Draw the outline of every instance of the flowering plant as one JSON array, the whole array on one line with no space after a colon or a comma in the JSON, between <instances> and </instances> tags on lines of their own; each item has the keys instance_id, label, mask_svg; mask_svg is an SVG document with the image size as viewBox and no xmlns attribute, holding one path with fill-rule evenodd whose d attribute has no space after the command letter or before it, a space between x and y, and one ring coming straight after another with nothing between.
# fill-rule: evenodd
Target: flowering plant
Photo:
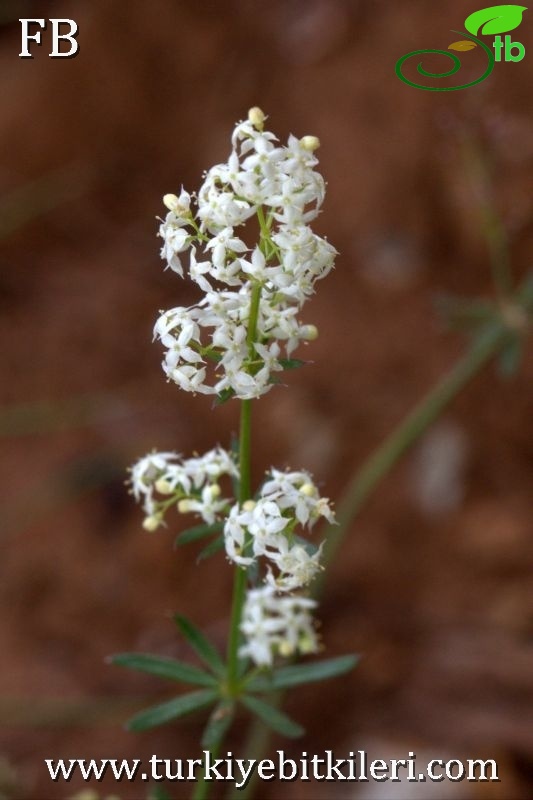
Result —
<instances>
[{"instance_id":1,"label":"flowering plant","mask_svg":"<svg viewBox=\"0 0 533 800\"><path fill-rule=\"evenodd\" d=\"M332 677L352 669L356 659L352 655L318 662L284 665L284 660L317 652L321 648L312 615L317 603L307 595L309 586L321 568L322 545L309 538L315 523L322 518L333 524L334 512L307 471L282 471L271 468L259 488L253 489L250 468L252 403L279 382L279 374L304 363L292 357L297 345L316 339L317 327L300 321L299 314L318 281L331 271L336 253L329 241L316 235L310 227L324 201L325 181L316 169L319 141L315 136L290 137L284 146L264 126L266 117L258 107L250 109L247 120L236 125L228 161L210 168L195 198L185 191L163 197L168 212L160 227L161 254L169 269L184 277L183 257L188 256L188 275L204 294L196 305L162 311L153 331L165 349L163 369L168 379L186 391L216 396L218 403L234 398L241 400L239 450L231 451L216 447L204 455L184 458L174 452L154 452L140 459L131 469L131 492L144 509L144 528L151 532L164 525L169 510L195 515L201 522L178 536L179 544L213 537L204 552L207 556L223 548L236 573L226 660L191 622L180 616L175 621L207 668L149 655L127 654L114 657L114 663L202 687L138 714L128 725L133 730L142 730L174 720L201 707L215 706L202 738L203 747L218 749L240 703L274 730L288 736L299 736L304 730L276 707L257 696L273 690ZM206 797L209 784L198 784L196 797Z\"/></svg>"}]
</instances>

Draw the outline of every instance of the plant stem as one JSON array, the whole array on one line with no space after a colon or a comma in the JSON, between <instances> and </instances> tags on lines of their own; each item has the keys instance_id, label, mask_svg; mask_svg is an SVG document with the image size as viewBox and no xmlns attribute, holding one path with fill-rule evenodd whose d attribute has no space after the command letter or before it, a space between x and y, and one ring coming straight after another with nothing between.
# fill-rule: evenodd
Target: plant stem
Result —
<instances>
[{"instance_id":1,"label":"plant stem","mask_svg":"<svg viewBox=\"0 0 533 800\"><path fill-rule=\"evenodd\" d=\"M245 568L236 565L235 572L232 607L227 657L228 661L227 681L229 692L235 692L238 685L238 651L240 639L240 623L246 590L247 573ZM240 473L239 490L239 504L241 505L251 498L251 433L252 399L241 400L240 430L239 439L239 469ZM261 286L258 284L253 287L251 299L247 333L247 342L249 353L249 357L253 357L261 292ZM242 551L246 552L246 541Z\"/></svg>"},{"instance_id":2,"label":"plant stem","mask_svg":"<svg viewBox=\"0 0 533 800\"><path fill-rule=\"evenodd\" d=\"M228 648L228 687L231 691L235 690L238 679L238 651L240 636L239 628L246 589L246 569L237 565L235 571L232 608ZM239 465L240 469L239 500L241 505L251 497L251 400L242 400L241 405L240 434L239 441Z\"/></svg>"},{"instance_id":3,"label":"plant stem","mask_svg":"<svg viewBox=\"0 0 533 800\"><path fill-rule=\"evenodd\" d=\"M247 342L249 354L249 358L253 360L257 356L254 347L256 337L258 316L261 294L261 284L257 284L253 286L251 299L249 321L247 333ZM242 401L246 403L250 401Z\"/></svg>"}]
</instances>

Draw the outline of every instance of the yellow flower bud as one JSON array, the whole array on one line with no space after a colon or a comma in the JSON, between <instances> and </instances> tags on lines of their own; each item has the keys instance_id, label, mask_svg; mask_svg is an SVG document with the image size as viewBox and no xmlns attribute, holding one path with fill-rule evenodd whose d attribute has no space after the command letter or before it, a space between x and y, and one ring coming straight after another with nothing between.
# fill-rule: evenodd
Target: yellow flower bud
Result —
<instances>
[{"instance_id":1,"label":"yellow flower bud","mask_svg":"<svg viewBox=\"0 0 533 800\"><path fill-rule=\"evenodd\" d=\"M304 340L309 341L313 341L317 339L319 334L318 329L315 325L308 324L301 327L301 335Z\"/></svg>"},{"instance_id":2,"label":"yellow flower bud","mask_svg":"<svg viewBox=\"0 0 533 800\"><path fill-rule=\"evenodd\" d=\"M250 499L244 502L242 507L244 511L251 511L255 508L256 504L257 503L253 500Z\"/></svg>"},{"instance_id":3,"label":"yellow flower bud","mask_svg":"<svg viewBox=\"0 0 533 800\"><path fill-rule=\"evenodd\" d=\"M312 497L316 495L316 489L314 485L310 483L305 483L300 487L300 491L303 495L308 497Z\"/></svg>"},{"instance_id":4,"label":"yellow flower bud","mask_svg":"<svg viewBox=\"0 0 533 800\"><path fill-rule=\"evenodd\" d=\"M163 479L158 479L155 484L155 488L158 493L165 495L169 495L173 493L173 488L171 484L167 480Z\"/></svg>"},{"instance_id":5,"label":"yellow flower bud","mask_svg":"<svg viewBox=\"0 0 533 800\"><path fill-rule=\"evenodd\" d=\"M214 499L220 496L221 494L221 490L219 485L218 484L214 484L209 487L210 494L212 499Z\"/></svg>"},{"instance_id":6,"label":"yellow flower bud","mask_svg":"<svg viewBox=\"0 0 533 800\"><path fill-rule=\"evenodd\" d=\"M263 110L256 106L249 109L248 114L248 120L253 126L259 130L262 129L266 117Z\"/></svg>"},{"instance_id":7,"label":"yellow flower bud","mask_svg":"<svg viewBox=\"0 0 533 800\"><path fill-rule=\"evenodd\" d=\"M172 211L176 211L180 204L179 199L175 194L170 193L163 196L163 203L168 210Z\"/></svg>"},{"instance_id":8,"label":"yellow flower bud","mask_svg":"<svg viewBox=\"0 0 533 800\"><path fill-rule=\"evenodd\" d=\"M310 135L306 135L300 139L300 144L305 151L313 152L320 147L320 141L317 136Z\"/></svg>"},{"instance_id":9,"label":"yellow flower bud","mask_svg":"<svg viewBox=\"0 0 533 800\"><path fill-rule=\"evenodd\" d=\"M307 634L301 636L298 643L299 650L302 655L312 653L317 651L317 642L315 638Z\"/></svg>"},{"instance_id":10,"label":"yellow flower bud","mask_svg":"<svg viewBox=\"0 0 533 800\"><path fill-rule=\"evenodd\" d=\"M183 513L183 514L187 513L191 511L191 502L189 499L185 498L185 499L180 500L178 504L178 509L179 513Z\"/></svg>"},{"instance_id":11,"label":"yellow flower bud","mask_svg":"<svg viewBox=\"0 0 533 800\"><path fill-rule=\"evenodd\" d=\"M294 654L294 647L290 642L286 641L281 641L278 647L279 654L283 657L288 657Z\"/></svg>"},{"instance_id":12,"label":"yellow flower bud","mask_svg":"<svg viewBox=\"0 0 533 800\"><path fill-rule=\"evenodd\" d=\"M151 532L155 531L160 526L161 522L161 517L158 513L147 517L143 520L142 526L146 531Z\"/></svg>"}]
</instances>

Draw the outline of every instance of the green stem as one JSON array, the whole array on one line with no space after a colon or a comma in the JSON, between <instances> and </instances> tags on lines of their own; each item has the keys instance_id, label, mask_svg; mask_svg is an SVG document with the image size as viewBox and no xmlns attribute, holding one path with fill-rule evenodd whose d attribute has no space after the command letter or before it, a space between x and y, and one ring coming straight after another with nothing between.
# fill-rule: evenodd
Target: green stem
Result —
<instances>
[{"instance_id":1,"label":"green stem","mask_svg":"<svg viewBox=\"0 0 533 800\"><path fill-rule=\"evenodd\" d=\"M240 640L240 623L245 596L247 576L245 567L236 566L235 571L232 608L227 657L228 661L228 668L227 677L229 691L233 692L237 689L239 677L239 670L238 651ZM240 470L239 501L241 505L251 497L251 416L252 400L242 400L241 405L241 412L239 446L239 464Z\"/></svg>"},{"instance_id":2,"label":"green stem","mask_svg":"<svg viewBox=\"0 0 533 800\"><path fill-rule=\"evenodd\" d=\"M238 693L240 680L239 669L240 624L246 595L247 579L247 569L236 565L234 575L234 582L227 655L227 692L235 697ZM239 443L239 469L240 473L238 502L241 506L252 497L251 482L251 441L252 399L241 400ZM246 340L250 363L255 357L255 347L261 292L261 283L253 285L251 297ZM206 800L209 794L211 784L202 779L197 783L192 800ZM258 213L264 248L269 239L269 233L262 209ZM217 753L222 743L222 738L212 747L211 753ZM247 543L246 541L242 553L246 552Z\"/></svg>"},{"instance_id":3,"label":"green stem","mask_svg":"<svg viewBox=\"0 0 533 800\"><path fill-rule=\"evenodd\" d=\"M261 284L257 284L253 287L251 296L249 322L247 333L247 342L250 358L254 359L256 355L254 347L256 339L258 317L261 294Z\"/></svg>"},{"instance_id":4,"label":"green stem","mask_svg":"<svg viewBox=\"0 0 533 800\"><path fill-rule=\"evenodd\" d=\"M240 624L246 591L247 574L245 568L237 566L235 570L233 598L228 648L228 687L230 692L237 692L239 679L239 665L238 652L240 640ZM239 504L241 505L251 498L251 435L252 399L241 400L240 434L239 439L239 468L240 472L239 493ZM261 285L255 285L252 290L247 335L247 341L250 357L254 355L254 349L261 292ZM243 552L247 551L245 542Z\"/></svg>"}]
</instances>

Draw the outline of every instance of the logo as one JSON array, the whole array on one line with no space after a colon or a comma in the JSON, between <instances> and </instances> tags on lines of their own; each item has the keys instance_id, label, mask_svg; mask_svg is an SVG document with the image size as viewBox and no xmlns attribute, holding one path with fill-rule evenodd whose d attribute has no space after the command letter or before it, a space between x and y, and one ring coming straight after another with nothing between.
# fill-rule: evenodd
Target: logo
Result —
<instances>
[{"instance_id":1,"label":"logo","mask_svg":"<svg viewBox=\"0 0 533 800\"><path fill-rule=\"evenodd\" d=\"M66 18L55 18L49 20L52 25L52 49L49 55L52 58L74 58L79 51L79 44L76 40L79 31L77 23L74 20ZM22 49L19 55L20 58L30 59L34 58L30 50L30 40L35 42L36 46L42 47L42 35L40 29L34 33L30 33L30 26L36 26L44 30L47 28L47 19L20 18L22 38ZM69 33L61 33L62 26L69 25ZM62 49L62 42L68 42L68 50Z\"/></svg>"},{"instance_id":2,"label":"logo","mask_svg":"<svg viewBox=\"0 0 533 800\"><path fill-rule=\"evenodd\" d=\"M401 57L396 64L395 72L399 79L410 86L427 91L454 91L471 87L484 81L492 72L496 62L519 62L525 57L525 47L521 42L513 41L511 35L500 36L520 27L523 14L527 7L516 5L499 5L479 10L467 17L464 24L467 32L452 31L468 38L451 43L447 50L426 49L416 50ZM425 70L420 60L417 66L417 72L425 78L440 79L447 78L456 74L462 66L459 56L448 51L468 52L479 46L485 52L488 62L485 72L478 78L467 83L454 86L427 86L410 79L403 72L405 62L413 57L429 54L439 54L451 59L453 66L446 72L432 72ZM496 35L491 46L477 37L479 34L490 36Z\"/></svg>"}]
</instances>

